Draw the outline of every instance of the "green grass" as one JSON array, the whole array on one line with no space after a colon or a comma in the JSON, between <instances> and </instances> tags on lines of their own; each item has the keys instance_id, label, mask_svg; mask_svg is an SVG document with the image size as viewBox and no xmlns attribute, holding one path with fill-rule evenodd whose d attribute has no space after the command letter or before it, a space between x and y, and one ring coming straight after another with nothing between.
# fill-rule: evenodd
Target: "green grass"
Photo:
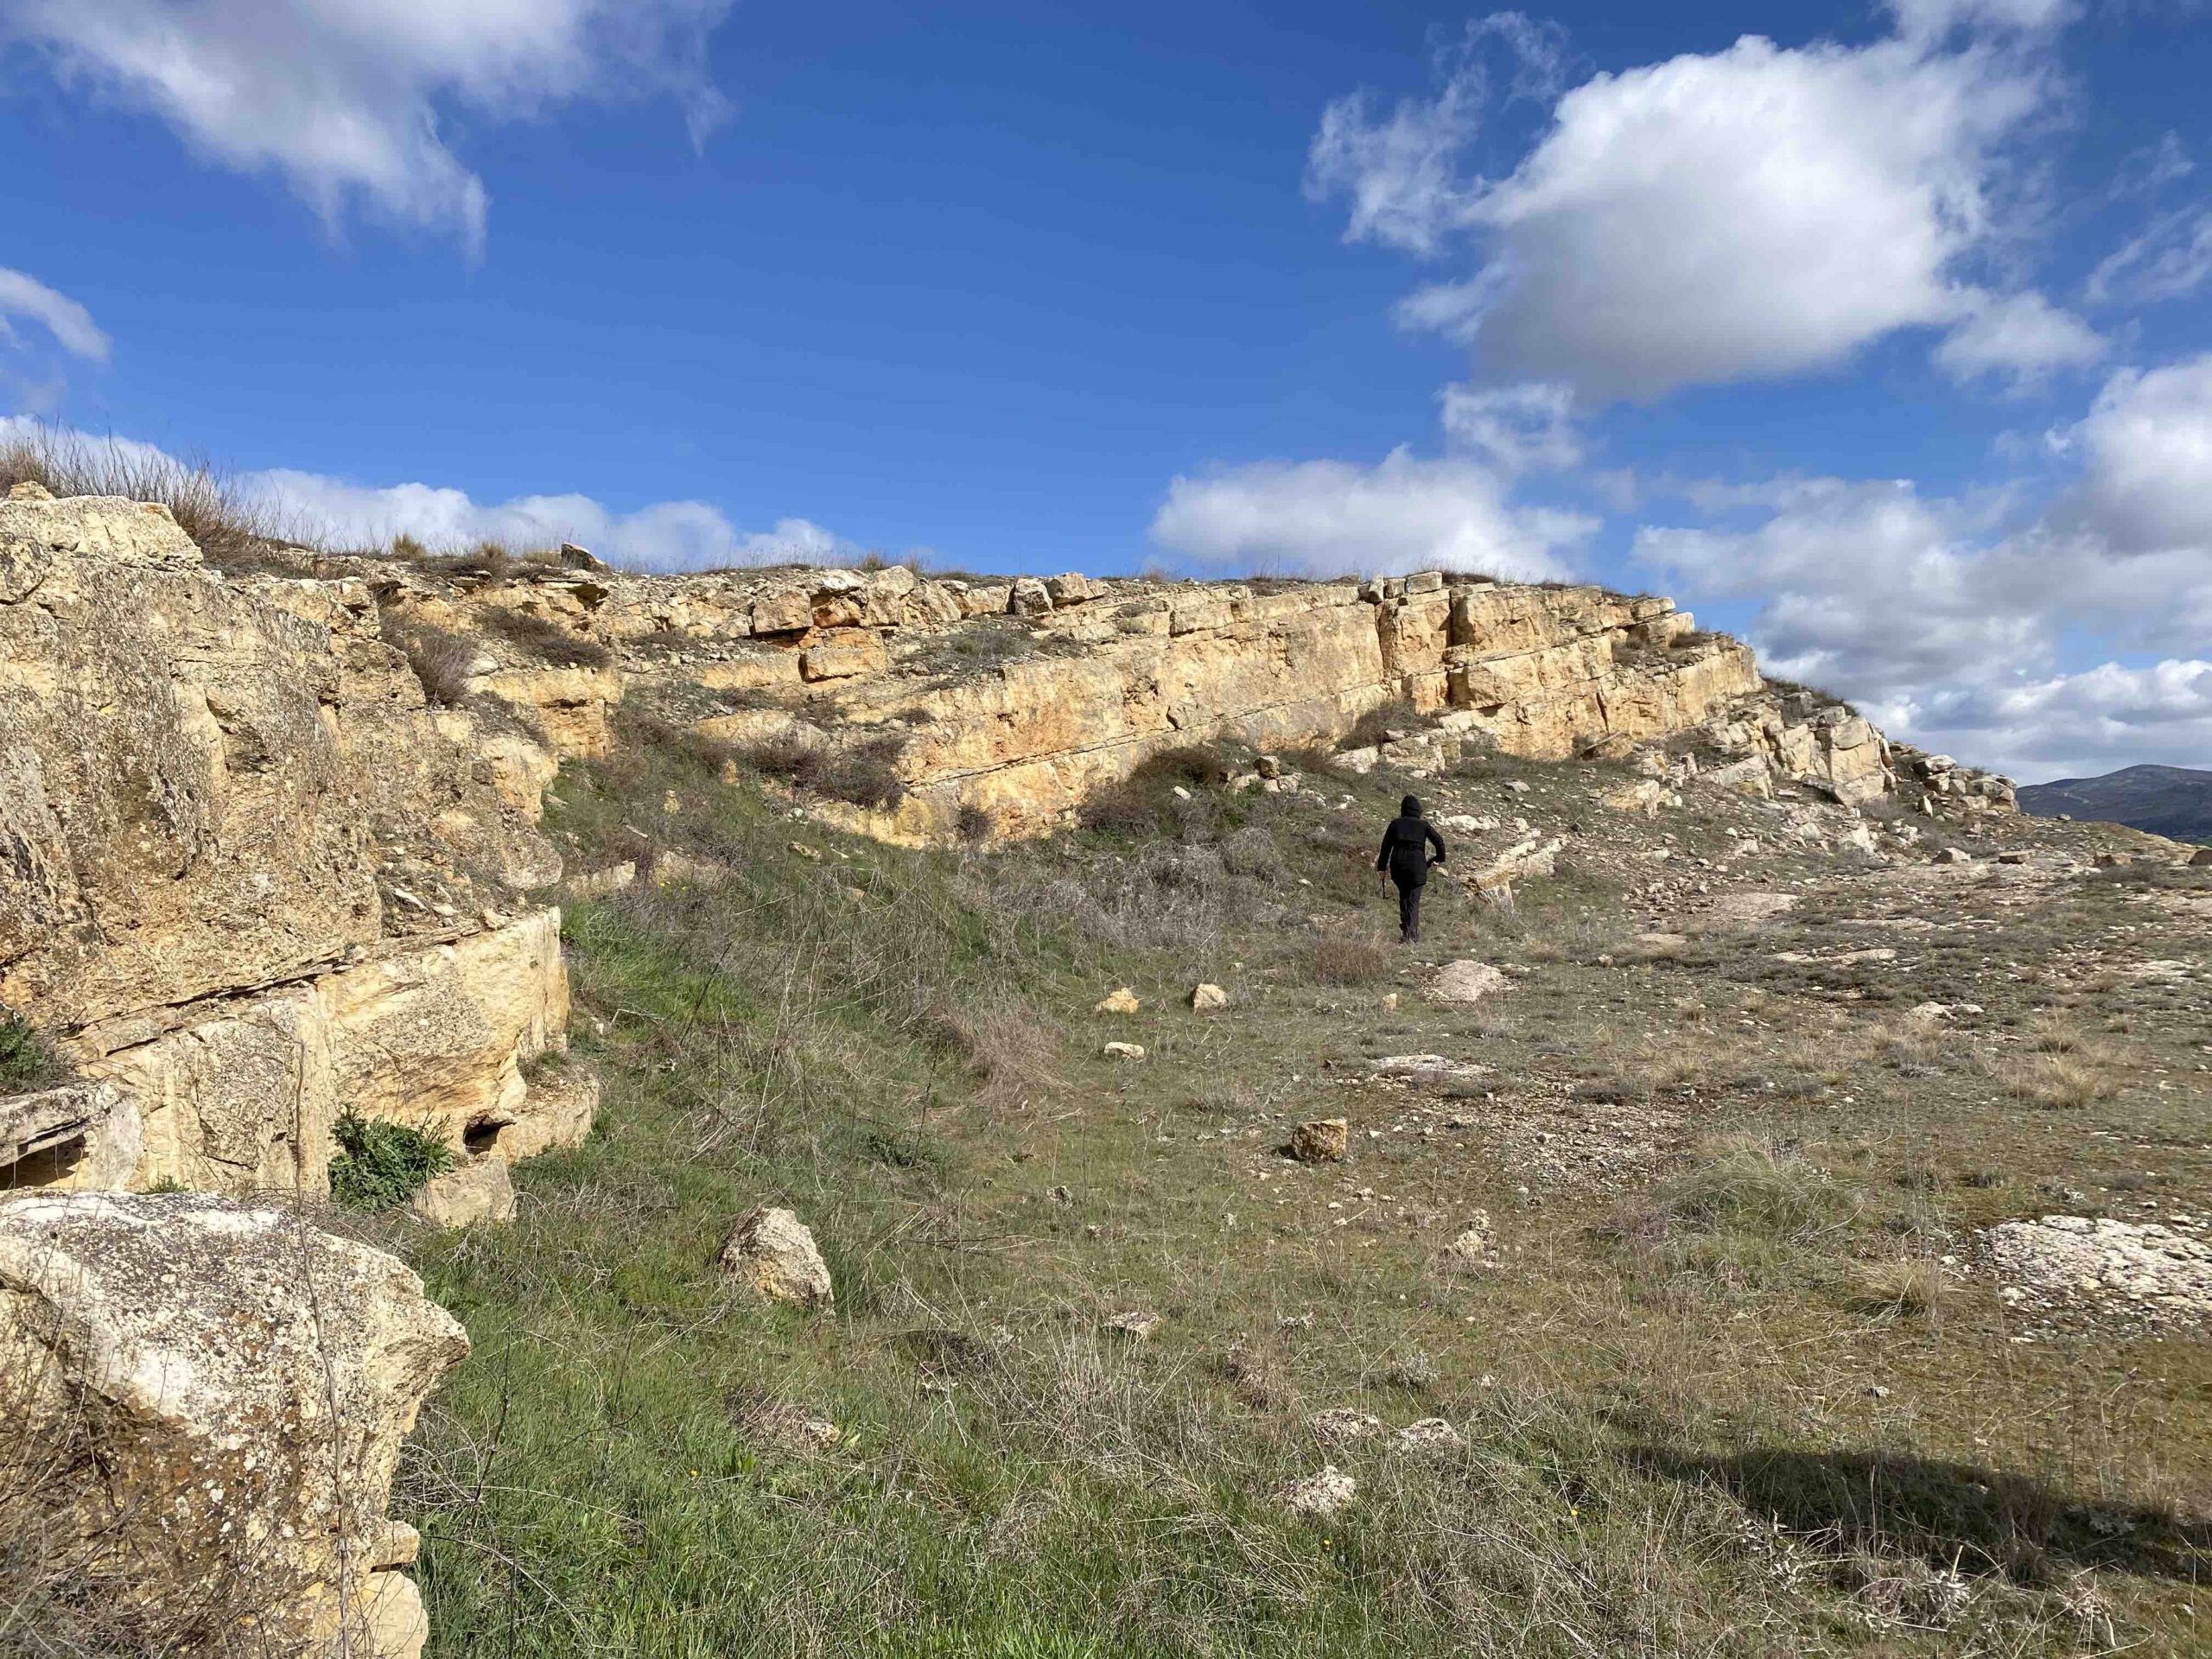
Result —
<instances>
[{"instance_id":1,"label":"green grass","mask_svg":"<svg viewBox=\"0 0 2212 1659\"><path fill-rule=\"evenodd\" d=\"M2212 1471L2198 1400L2212 1370L2189 1344L2020 1345L1986 1287L1948 1299L1888 1269L1987 1219L2037 1209L2035 1182L2076 1167L2083 1123L2155 1124L2183 1107L2133 1090L2068 1116L2064 1141L2025 1121L1961 1036L1916 1043L1899 1066L1892 1008L1816 977L1775 978L1770 939L1709 937L1678 957L1624 963L1626 878L1587 850L1505 912L1433 893L1426 943L1340 972L1321 948L1387 925L1370 849L1403 779L1330 779L1327 798L1230 792L1211 780L1234 753L1157 766L1133 786L1137 811L1052 842L988 853L894 849L798 824L675 732L637 726L607 763L567 771L549 825L591 865L646 832L729 874L569 907L578 1057L606 1080L601 1123L585 1147L519 1166L517 1223L406 1243L433 1294L464 1318L476 1346L424 1413L394 1503L420 1526L436 1655L1305 1655L2080 1652L2079 1584L2093 1582L2139 1651L2184 1652L2205 1553L2185 1499ZM728 1228L758 1203L788 1205L813 1227L838 1283L834 1316L764 1307L732 1293L713 1264ZM1316 1444L1305 1421L1333 1406L1454 1423L1467 1445L1442 1457ZM1480 1060L1491 1073L1445 1092L1355 1084L1366 1058L1421 1051ZM1567 772L1501 760L1459 805L1491 810L1499 779L1531 782L1508 810L1597 815ZM1441 1009L1421 998L1433 965L1465 954L1526 970L1494 1005ZM1354 1507L1326 1524L1290 1516L1273 1494L1328 1461L1359 1481ZM1491 1215L1503 1251L1495 1274L1446 1278L1428 1264L1475 1207ZM1349 1116L1351 1160L1311 1171L1276 1154L1293 1122ZM2159 1004L2129 1039L2177 1062L2202 1023ZM1983 984L1993 1023L2018 1001L2024 1052L2048 987ZM1597 1177L1567 1157L1616 1118L1629 1125ZM2202 1162L2176 1165L2168 1205L2204 1202ZM1199 1017L1184 1001L1199 979L1230 988L1230 1010ZM821 1450L776 1426L819 1415L843 1432ZM1126 1020L1089 1012L1122 983L1145 1005ZM1133 1309L1160 1317L1147 1342L1111 1328ZM1141 1066L1101 1058L1121 1038L1148 1049ZM1624 1205L1657 1230L1624 1240Z\"/></svg>"}]
</instances>

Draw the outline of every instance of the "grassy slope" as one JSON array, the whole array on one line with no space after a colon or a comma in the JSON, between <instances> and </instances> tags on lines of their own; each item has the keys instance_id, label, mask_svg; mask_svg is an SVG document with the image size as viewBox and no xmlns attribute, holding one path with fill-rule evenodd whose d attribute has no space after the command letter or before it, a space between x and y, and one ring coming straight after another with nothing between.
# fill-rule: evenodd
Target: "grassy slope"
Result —
<instances>
[{"instance_id":1,"label":"grassy slope","mask_svg":"<svg viewBox=\"0 0 2212 1659\"><path fill-rule=\"evenodd\" d=\"M395 1507L423 1525L435 1654L2075 1653L2116 1630L2151 1652L2187 1649L2206 1541L2186 1534L2186 1494L2205 1491L2208 1368L2199 1345L2093 1338L2019 1344L1986 1288L1922 1297L1926 1264L1981 1221L2059 1208L2037 1185L2156 1166L2174 1205L2212 1199L2199 1114L2150 1084L2158 1064L2186 1075L2202 1011L2145 1001L2120 1035L2080 1036L2110 997L2028 968L2112 925L2113 882L1880 982L1774 963L1772 942L1707 937L1681 950L1632 944L1619 863L1597 857L1524 891L1515 918L1437 895L1427 943L1371 984L1319 983L1322 941L1380 926L1366 842L1401 784L1347 781L1351 812L1288 798L1154 795L1161 832L964 855L912 854L835 837L668 749L633 746L616 763L566 772L555 821L591 863L653 840L727 865L727 880L626 893L569 912L583 1052L608 1082L601 1127L586 1147L518 1168L519 1222L415 1247L432 1292L467 1321L477 1347L424 1416ZM726 1294L711 1262L731 1222L757 1201L787 1202L814 1226L838 1281L834 1319L760 1308ZM1315 1444L1306 1418L1337 1405L1457 1424L1466 1449L1438 1457ZM1470 954L1529 969L1510 995L1477 1010L1423 1005L1419 964ZM2016 1078L2050 1041L2094 1059L2119 1092L2069 1111L2034 1104ZM1442 1095L1348 1083L1366 1055L1471 1055L1497 1072ZM1448 788L1475 804L1595 819L1590 773L1508 766L1536 791L1516 802L1480 781ZM1991 1043L1900 1035L1900 1010L1961 985L1990 1007ZM1360 1501L1332 1522L1292 1518L1270 1494L1332 1461L1359 1479ZM1353 1160L1316 1171L1274 1154L1291 1122L1340 1113L1354 1121ZM1479 1207L1505 1249L1496 1274L1445 1281L1427 1263ZM1124 982L1146 1000L1134 1020L1095 1019L1090 1004ZM1233 1008L1206 1019L1181 1005L1199 978L1230 986ZM818 1414L842 1426L840 1445L811 1450L786 1420ZM1131 1309L1163 1316L1142 1344L1108 1325ZM1714 835L1717 809L1675 817L1686 844ZM1098 1057L1109 1036L1146 1044L1141 1066Z\"/></svg>"}]
</instances>

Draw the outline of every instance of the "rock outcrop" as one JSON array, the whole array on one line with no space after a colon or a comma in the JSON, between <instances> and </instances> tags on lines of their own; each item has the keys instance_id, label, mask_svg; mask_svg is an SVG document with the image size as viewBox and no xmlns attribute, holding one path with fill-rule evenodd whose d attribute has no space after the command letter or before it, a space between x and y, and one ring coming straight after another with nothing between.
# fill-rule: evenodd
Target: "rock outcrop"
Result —
<instances>
[{"instance_id":1,"label":"rock outcrop","mask_svg":"<svg viewBox=\"0 0 2212 1659\"><path fill-rule=\"evenodd\" d=\"M0 1460L10 1500L38 1510L39 1574L56 1599L115 1632L142 1614L160 1625L166 1650L217 1652L250 1636L256 1651L374 1659L413 1659L426 1632L420 1598L401 1568L415 1559L416 1534L385 1513L395 1464L423 1400L469 1346L460 1325L423 1296L420 1280L388 1255L315 1231L294 1212L200 1195L33 1194L0 1205Z\"/></svg>"},{"instance_id":2,"label":"rock outcrop","mask_svg":"<svg viewBox=\"0 0 2212 1659\"><path fill-rule=\"evenodd\" d=\"M559 859L535 823L555 751L498 702L437 707L404 654L383 640L380 610L366 581L226 577L210 569L164 509L108 497L55 500L22 486L0 506L0 1001L46 1030L91 1078L120 1086L80 1113L83 1127L10 1159L0 1179L76 1188L176 1183L216 1190L321 1189L339 1113L400 1116L479 1147L533 1139L524 1065L565 1042L566 994L556 915L529 897L559 876ZM563 1126L540 1141L574 1138L578 1103L573 1089L550 1103Z\"/></svg>"}]
</instances>

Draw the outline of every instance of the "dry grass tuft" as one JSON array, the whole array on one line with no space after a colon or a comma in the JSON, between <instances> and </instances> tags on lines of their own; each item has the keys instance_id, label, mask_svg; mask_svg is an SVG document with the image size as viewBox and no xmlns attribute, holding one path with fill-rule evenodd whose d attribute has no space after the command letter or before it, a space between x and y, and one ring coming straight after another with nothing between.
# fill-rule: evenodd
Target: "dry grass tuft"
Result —
<instances>
[{"instance_id":1,"label":"dry grass tuft","mask_svg":"<svg viewBox=\"0 0 2212 1659\"><path fill-rule=\"evenodd\" d=\"M0 494L19 482L35 482L58 497L104 496L162 504L212 563L228 568L255 568L261 558L280 546L314 541L304 525L274 502L248 492L235 475L203 458L181 460L144 445L46 429L0 443Z\"/></svg>"},{"instance_id":2,"label":"dry grass tuft","mask_svg":"<svg viewBox=\"0 0 2212 1659\"><path fill-rule=\"evenodd\" d=\"M1322 984L1346 986L1367 985L1388 978L1391 971L1390 949L1380 938L1343 933L1324 935L1313 946L1310 970L1313 980Z\"/></svg>"}]
</instances>

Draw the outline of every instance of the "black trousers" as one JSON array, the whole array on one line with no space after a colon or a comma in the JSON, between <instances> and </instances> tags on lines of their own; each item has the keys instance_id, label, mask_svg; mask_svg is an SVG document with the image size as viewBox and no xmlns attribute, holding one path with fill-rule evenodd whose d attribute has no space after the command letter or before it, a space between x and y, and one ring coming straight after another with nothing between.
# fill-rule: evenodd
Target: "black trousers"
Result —
<instances>
[{"instance_id":1,"label":"black trousers","mask_svg":"<svg viewBox=\"0 0 2212 1659\"><path fill-rule=\"evenodd\" d=\"M1425 883L1408 883L1399 880L1396 883L1399 902L1402 942L1417 942L1420 936L1421 906Z\"/></svg>"}]
</instances>

